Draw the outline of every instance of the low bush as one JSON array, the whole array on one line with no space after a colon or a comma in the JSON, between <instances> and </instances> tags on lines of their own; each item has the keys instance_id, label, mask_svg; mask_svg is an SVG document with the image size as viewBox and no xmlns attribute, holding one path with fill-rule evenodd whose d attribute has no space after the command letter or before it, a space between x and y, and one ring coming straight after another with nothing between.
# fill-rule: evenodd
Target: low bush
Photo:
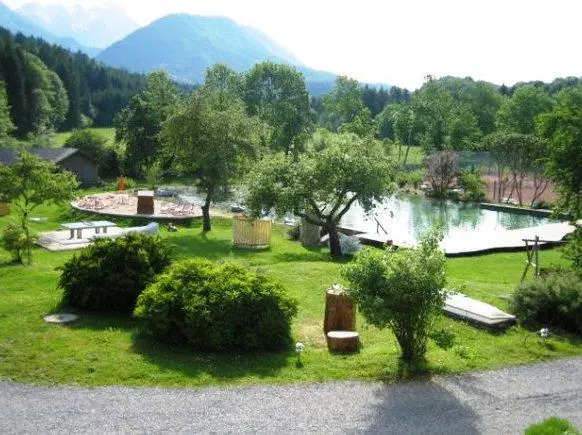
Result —
<instances>
[{"instance_id":1,"label":"low bush","mask_svg":"<svg viewBox=\"0 0 582 435\"><path fill-rule=\"evenodd\" d=\"M208 260L187 260L173 265L139 296L135 313L137 317L145 319L146 331L157 340L172 344L187 345L200 350L222 351L229 350L253 351L260 350L277 350L287 347L291 341L291 322L297 311L296 302L288 296L280 283L264 275L252 272L239 265L228 263L216 266Z\"/></svg>"},{"instance_id":2,"label":"low bush","mask_svg":"<svg viewBox=\"0 0 582 435\"><path fill-rule=\"evenodd\" d=\"M564 256L572 262L572 267L578 275L582 277L582 229L578 227L570 237L568 242L564 250Z\"/></svg>"},{"instance_id":3,"label":"low bush","mask_svg":"<svg viewBox=\"0 0 582 435\"><path fill-rule=\"evenodd\" d=\"M465 170L461 170L458 177L458 181L464 192L461 198L463 201L474 202L483 202L486 198L485 190L486 182L482 178L480 172L473 170L467 169Z\"/></svg>"},{"instance_id":4,"label":"low bush","mask_svg":"<svg viewBox=\"0 0 582 435\"><path fill-rule=\"evenodd\" d=\"M0 246L11 254L14 263L23 263L25 254L27 250L34 242L34 238L27 236L21 226L14 224L10 224L4 228L2 236L0 240Z\"/></svg>"},{"instance_id":5,"label":"low bush","mask_svg":"<svg viewBox=\"0 0 582 435\"><path fill-rule=\"evenodd\" d=\"M69 260L60 268L62 272L59 281L59 287L64 290L63 302L71 307L93 311L113 312L133 312L137 298L149 283L170 264L170 251L166 244L159 239L144 234L130 233L124 237L117 239L99 239Z\"/></svg>"},{"instance_id":6,"label":"low bush","mask_svg":"<svg viewBox=\"0 0 582 435\"><path fill-rule=\"evenodd\" d=\"M580 433L568 420L555 417L551 417L539 423L529 426L525 431L525 435L579 435Z\"/></svg>"},{"instance_id":7,"label":"low bush","mask_svg":"<svg viewBox=\"0 0 582 435\"><path fill-rule=\"evenodd\" d=\"M582 282L574 273L563 273L561 274L553 274L522 283L517 288L510 301L510 307L519 320L528 325L555 326L574 333L582 334Z\"/></svg>"}]
</instances>

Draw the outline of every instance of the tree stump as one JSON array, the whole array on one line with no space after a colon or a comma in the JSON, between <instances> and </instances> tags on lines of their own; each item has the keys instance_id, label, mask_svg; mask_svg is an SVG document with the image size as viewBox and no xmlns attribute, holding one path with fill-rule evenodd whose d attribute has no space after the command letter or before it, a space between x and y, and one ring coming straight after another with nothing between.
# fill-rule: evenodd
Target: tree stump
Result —
<instances>
[{"instance_id":1,"label":"tree stump","mask_svg":"<svg viewBox=\"0 0 582 435\"><path fill-rule=\"evenodd\" d=\"M341 353L356 352L359 347L359 333L351 331L331 331L326 334L328 350L332 352L336 352Z\"/></svg>"},{"instance_id":2,"label":"tree stump","mask_svg":"<svg viewBox=\"0 0 582 435\"><path fill-rule=\"evenodd\" d=\"M301 219L300 234L300 239L301 243L305 246L319 246L321 239L321 227L315 225L308 222L303 218Z\"/></svg>"},{"instance_id":3,"label":"tree stump","mask_svg":"<svg viewBox=\"0 0 582 435\"><path fill-rule=\"evenodd\" d=\"M356 307L348 297L343 287L339 285L334 285L329 289L327 291L326 298L324 322L324 333L326 334L330 331L355 331L356 323Z\"/></svg>"}]
</instances>

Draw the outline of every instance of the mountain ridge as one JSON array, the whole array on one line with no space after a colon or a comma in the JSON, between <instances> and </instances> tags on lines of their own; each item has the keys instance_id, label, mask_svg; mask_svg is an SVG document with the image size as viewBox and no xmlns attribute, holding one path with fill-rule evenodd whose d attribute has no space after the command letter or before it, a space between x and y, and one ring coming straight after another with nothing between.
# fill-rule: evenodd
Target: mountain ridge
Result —
<instances>
[{"instance_id":1,"label":"mountain ridge","mask_svg":"<svg viewBox=\"0 0 582 435\"><path fill-rule=\"evenodd\" d=\"M217 63L225 63L238 72L243 72L252 68L254 64L264 61L271 61L295 66L305 74L309 92L317 96L332 89L337 74L312 69L303 64L296 56L260 31L251 27L240 25L230 18L217 16L200 16L185 14L172 14L161 18L144 27L138 29L126 37L103 50L96 59L109 65L143 73L159 69L166 69L174 79L189 83L199 83L203 81L206 69Z\"/></svg>"}]
</instances>

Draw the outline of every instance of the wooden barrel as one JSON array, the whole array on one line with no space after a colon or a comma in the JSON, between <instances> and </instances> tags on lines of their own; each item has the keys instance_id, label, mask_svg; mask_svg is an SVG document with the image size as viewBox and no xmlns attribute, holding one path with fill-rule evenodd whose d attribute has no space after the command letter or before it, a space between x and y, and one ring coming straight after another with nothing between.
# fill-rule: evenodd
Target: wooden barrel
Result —
<instances>
[{"instance_id":1,"label":"wooden barrel","mask_svg":"<svg viewBox=\"0 0 582 435\"><path fill-rule=\"evenodd\" d=\"M242 216L235 216L233 219L233 244L237 247L252 249L266 248L270 246L272 223L270 220L253 219Z\"/></svg>"}]
</instances>

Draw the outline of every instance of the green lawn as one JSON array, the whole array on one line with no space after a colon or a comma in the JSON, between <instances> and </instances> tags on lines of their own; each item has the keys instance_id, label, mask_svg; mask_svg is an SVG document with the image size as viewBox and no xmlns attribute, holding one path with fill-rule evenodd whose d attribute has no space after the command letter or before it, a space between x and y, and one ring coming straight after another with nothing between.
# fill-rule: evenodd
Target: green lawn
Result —
<instances>
[{"instance_id":1,"label":"green lawn","mask_svg":"<svg viewBox=\"0 0 582 435\"><path fill-rule=\"evenodd\" d=\"M340 271L342 264L330 261L325 249L307 249L285 238L285 228L276 228L271 248L261 253L236 249L231 246L232 233L230 220L215 220L213 231L206 236L201 234L199 222L176 233L163 232L162 236L174 246L177 259L204 257L214 260L238 261L279 278L291 294L299 300L299 313L294 323L294 338L306 344L302 367L297 367L294 353L237 355L233 354L202 354L191 350L171 348L151 342L139 335L139 322L130 318L82 314L79 322L69 327L48 325L41 318L57 308L61 295L56 285L60 273L54 269L70 257L72 253L52 253L39 249L34 251L34 263L31 267L8 265L8 254L0 250L0 379L45 384L199 386L215 384L273 383L343 379L394 380L399 378L398 347L392 334L367 325L362 318L357 318L363 346L359 354L348 356L332 355L327 352L322 329L325 290L333 283L342 281ZM582 342L577 338L565 336L551 339L547 345L521 327L513 327L503 333L489 332L449 318L442 318L437 325L457 334L457 345L446 352L431 344L428 355L430 370L435 373L456 373L582 354ZM504 295L512 291L521 274L525 258L524 253L506 253L448 260L449 286L462 287L465 292L506 310ZM59 222L73 218L67 208L44 207L35 214L50 218L46 223L34 224L36 231L56 228ZM543 265L563 262L560 252L553 250L540 253ZM14 217L0 218L1 229Z\"/></svg>"},{"instance_id":2,"label":"green lawn","mask_svg":"<svg viewBox=\"0 0 582 435\"><path fill-rule=\"evenodd\" d=\"M91 128L89 129L100 135L107 139L106 146L113 146L115 141L115 128ZM56 133L54 140L56 146L63 146L72 133L73 132L64 132Z\"/></svg>"}]
</instances>

